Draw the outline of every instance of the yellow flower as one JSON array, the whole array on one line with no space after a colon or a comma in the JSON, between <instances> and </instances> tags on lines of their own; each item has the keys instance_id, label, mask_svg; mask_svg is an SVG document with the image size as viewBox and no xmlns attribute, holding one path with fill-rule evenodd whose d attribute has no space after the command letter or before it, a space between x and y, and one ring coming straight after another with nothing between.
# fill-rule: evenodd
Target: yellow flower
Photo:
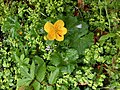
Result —
<instances>
[{"instance_id":1,"label":"yellow flower","mask_svg":"<svg viewBox=\"0 0 120 90\"><path fill-rule=\"evenodd\" d=\"M23 32L21 31L19 33L21 36Z\"/></svg>"},{"instance_id":2,"label":"yellow flower","mask_svg":"<svg viewBox=\"0 0 120 90\"><path fill-rule=\"evenodd\" d=\"M63 41L64 40L64 36L67 32L67 30L64 26L64 22L61 20L59 20L55 22L54 25L52 23L48 22L44 25L44 30L48 33L46 37L45 35L44 38L46 40L52 40Z\"/></svg>"}]
</instances>

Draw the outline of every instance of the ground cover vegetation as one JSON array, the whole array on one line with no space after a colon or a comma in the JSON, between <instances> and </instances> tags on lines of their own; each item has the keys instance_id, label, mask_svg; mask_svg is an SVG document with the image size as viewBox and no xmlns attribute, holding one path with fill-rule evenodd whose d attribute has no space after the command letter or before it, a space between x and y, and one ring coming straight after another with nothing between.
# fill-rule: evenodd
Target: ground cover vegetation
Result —
<instances>
[{"instance_id":1,"label":"ground cover vegetation","mask_svg":"<svg viewBox=\"0 0 120 90\"><path fill-rule=\"evenodd\" d=\"M119 0L57 0L0 0L0 90L119 90L120 88L120 27L120 5Z\"/></svg>"}]
</instances>

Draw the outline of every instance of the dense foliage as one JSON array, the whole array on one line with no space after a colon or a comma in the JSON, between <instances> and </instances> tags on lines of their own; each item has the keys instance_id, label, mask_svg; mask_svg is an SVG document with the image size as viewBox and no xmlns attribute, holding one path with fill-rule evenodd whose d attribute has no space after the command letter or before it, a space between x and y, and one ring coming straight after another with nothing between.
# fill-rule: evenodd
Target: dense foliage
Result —
<instances>
[{"instance_id":1,"label":"dense foliage","mask_svg":"<svg viewBox=\"0 0 120 90\"><path fill-rule=\"evenodd\" d=\"M120 36L120 5L119 0L78 0L82 2L77 2L77 0L17 0L1 0L0 3L0 64L0 90L89 90L112 89L119 90L120 88ZM54 23L58 20L62 20L64 22L64 26L67 30L67 32L64 36L64 41L50 40L45 40L44 37L47 34L44 29L44 25L48 22Z\"/></svg>"}]
</instances>

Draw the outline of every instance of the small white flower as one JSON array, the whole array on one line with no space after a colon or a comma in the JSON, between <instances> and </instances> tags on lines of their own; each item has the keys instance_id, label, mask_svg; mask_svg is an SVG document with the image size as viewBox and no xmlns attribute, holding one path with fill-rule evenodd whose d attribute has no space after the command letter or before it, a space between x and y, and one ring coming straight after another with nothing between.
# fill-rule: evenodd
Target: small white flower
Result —
<instances>
[{"instance_id":1,"label":"small white flower","mask_svg":"<svg viewBox=\"0 0 120 90\"><path fill-rule=\"evenodd\" d=\"M45 50L48 51L51 49L50 46L47 46Z\"/></svg>"},{"instance_id":2,"label":"small white flower","mask_svg":"<svg viewBox=\"0 0 120 90\"><path fill-rule=\"evenodd\" d=\"M82 24L80 24L75 27L79 28L82 28Z\"/></svg>"}]
</instances>

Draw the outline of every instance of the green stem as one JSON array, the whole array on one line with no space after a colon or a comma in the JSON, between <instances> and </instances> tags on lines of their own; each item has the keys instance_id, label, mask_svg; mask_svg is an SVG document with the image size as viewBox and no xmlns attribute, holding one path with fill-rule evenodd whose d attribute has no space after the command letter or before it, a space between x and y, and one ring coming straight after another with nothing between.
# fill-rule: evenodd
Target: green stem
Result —
<instances>
[{"instance_id":1,"label":"green stem","mask_svg":"<svg viewBox=\"0 0 120 90\"><path fill-rule=\"evenodd\" d=\"M111 31L110 25L111 25L108 13L107 8L107 4L106 0L105 1L105 8L106 16L108 20L109 25L109 29L110 33Z\"/></svg>"},{"instance_id":2,"label":"green stem","mask_svg":"<svg viewBox=\"0 0 120 90\"><path fill-rule=\"evenodd\" d=\"M100 23L101 21L101 7L99 8L100 10ZM99 4L100 3L102 2L99 0Z\"/></svg>"}]
</instances>

